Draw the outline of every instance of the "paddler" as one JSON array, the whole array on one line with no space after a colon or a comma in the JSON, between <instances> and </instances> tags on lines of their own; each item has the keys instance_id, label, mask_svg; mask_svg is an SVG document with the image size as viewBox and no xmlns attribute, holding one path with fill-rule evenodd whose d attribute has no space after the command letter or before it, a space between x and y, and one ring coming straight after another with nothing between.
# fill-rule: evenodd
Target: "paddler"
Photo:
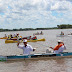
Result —
<instances>
[{"instance_id":1,"label":"paddler","mask_svg":"<svg viewBox=\"0 0 72 72\"><path fill-rule=\"evenodd\" d=\"M60 35L64 35L64 31L63 33L62 30Z\"/></svg>"},{"instance_id":2,"label":"paddler","mask_svg":"<svg viewBox=\"0 0 72 72\"><path fill-rule=\"evenodd\" d=\"M5 36L6 37L7 37L6 33Z\"/></svg>"},{"instance_id":3,"label":"paddler","mask_svg":"<svg viewBox=\"0 0 72 72\"><path fill-rule=\"evenodd\" d=\"M37 38L35 34L32 38L32 40L37 40Z\"/></svg>"},{"instance_id":4,"label":"paddler","mask_svg":"<svg viewBox=\"0 0 72 72\"><path fill-rule=\"evenodd\" d=\"M58 44L53 48L54 47L49 47L54 50L54 53L58 53L56 54L63 52L66 48L64 44L61 40L58 40Z\"/></svg>"},{"instance_id":5,"label":"paddler","mask_svg":"<svg viewBox=\"0 0 72 72\"><path fill-rule=\"evenodd\" d=\"M37 48L33 48L31 45L27 44L27 39L24 39L23 42L24 45L19 45L19 41L17 44L18 48L23 49L23 54L28 54L29 55L31 51L35 51L36 49Z\"/></svg>"},{"instance_id":6,"label":"paddler","mask_svg":"<svg viewBox=\"0 0 72 72\"><path fill-rule=\"evenodd\" d=\"M12 36L8 35L8 39L11 39L11 37Z\"/></svg>"},{"instance_id":7,"label":"paddler","mask_svg":"<svg viewBox=\"0 0 72 72\"><path fill-rule=\"evenodd\" d=\"M17 33L16 36L16 38L19 38L19 33Z\"/></svg>"}]
</instances>

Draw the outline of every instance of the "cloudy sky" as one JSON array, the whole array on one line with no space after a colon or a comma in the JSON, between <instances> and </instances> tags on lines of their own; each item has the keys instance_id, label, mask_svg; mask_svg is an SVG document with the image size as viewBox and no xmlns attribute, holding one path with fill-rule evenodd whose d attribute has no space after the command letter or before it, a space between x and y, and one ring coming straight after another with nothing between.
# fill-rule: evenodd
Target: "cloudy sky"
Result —
<instances>
[{"instance_id":1,"label":"cloudy sky","mask_svg":"<svg viewBox=\"0 0 72 72\"><path fill-rule=\"evenodd\" d=\"M11 29L18 28L16 29L23 28L39 28L56 27L57 25L64 24L72 24L72 0L0 0L0 28L7 29Z\"/></svg>"}]
</instances>

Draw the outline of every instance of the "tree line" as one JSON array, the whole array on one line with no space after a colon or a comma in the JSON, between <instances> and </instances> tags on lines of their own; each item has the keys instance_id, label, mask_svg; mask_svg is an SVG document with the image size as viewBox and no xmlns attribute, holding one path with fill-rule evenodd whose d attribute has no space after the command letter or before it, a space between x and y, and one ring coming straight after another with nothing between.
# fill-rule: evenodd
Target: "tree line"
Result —
<instances>
[{"instance_id":1,"label":"tree line","mask_svg":"<svg viewBox=\"0 0 72 72\"><path fill-rule=\"evenodd\" d=\"M67 29L72 28L72 25L70 24L60 24L62 25L57 25L57 28L60 29Z\"/></svg>"},{"instance_id":2,"label":"tree line","mask_svg":"<svg viewBox=\"0 0 72 72\"><path fill-rule=\"evenodd\" d=\"M23 28L17 29L2 29L1 27L0 32L11 31L23 31L34 30L45 30L52 29L56 29L58 27L54 27L52 28L34 28L36 29L32 28L27 28L21 29Z\"/></svg>"},{"instance_id":3,"label":"tree line","mask_svg":"<svg viewBox=\"0 0 72 72\"><path fill-rule=\"evenodd\" d=\"M57 27L47 28L34 28L36 29L32 28L26 28L22 29L24 28L16 29L2 29L1 27L0 32L9 31L22 31L35 30L42 30L55 29L67 29L72 28L72 25L70 24L60 24L62 25L57 25Z\"/></svg>"}]
</instances>

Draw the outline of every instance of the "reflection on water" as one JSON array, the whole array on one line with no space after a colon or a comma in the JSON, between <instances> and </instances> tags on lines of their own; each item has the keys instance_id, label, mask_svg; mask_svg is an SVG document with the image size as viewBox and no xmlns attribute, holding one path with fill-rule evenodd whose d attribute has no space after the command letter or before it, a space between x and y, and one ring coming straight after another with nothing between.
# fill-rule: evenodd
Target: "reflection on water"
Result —
<instances>
[{"instance_id":1,"label":"reflection on water","mask_svg":"<svg viewBox=\"0 0 72 72\"><path fill-rule=\"evenodd\" d=\"M12 71L17 72L71 72L72 70L72 58L56 58L58 59L53 58L55 59L46 59L32 60L26 60L12 61L0 62L0 72L14 72ZM63 40L67 48L66 52L67 51L72 51L72 36L68 37L56 37L56 35L60 34L60 33L62 30L43 30L44 35L37 35L38 40L39 39L44 38L47 40L44 42L38 42L32 43L34 42L29 42L30 46L31 44L32 46L37 48L35 52L31 52L34 53L45 53L47 48L50 46L54 47L57 43L58 38L59 39ZM9 44L5 44L5 40L0 40L0 55L15 55L22 54L22 50L18 48L17 47L16 43ZM19 31L16 33L18 33L23 36L29 36L29 35L33 36L33 33L35 33L38 31ZM3 35L7 33L8 34L13 34L17 32L4 32L2 33L1 31L0 37L1 37L5 36ZM65 29L65 31L64 28L63 31L66 35L69 31ZM41 32L40 30L39 32Z\"/></svg>"},{"instance_id":2,"label":"reflection on water","mask_svg":"<svg viewBox=\"0 0 72 72\"><path fill-rule=\"evenodd\" d=\"M66 65L66 61L67 62L65 58L61 58L57 59L59 58L55 59L56 58L52 59L48 59L36 60L38 59L34 60L29 60L15 61L8 62L10 61L8 61L5 63L11 67L8 67L8 70L10 68L14 68L12 67L16 68L20 67L19 70L20 71L21 69L21 71L30 72L34 72L32 71L37 72L37 71L40 72L68 72L68 68L70 68ZM15 70L15 72L19 71L18 70Z\"/></svg>"},{"instance_id":3,"label":"reflection on water","mask_svg":"<svg viewBox=\"0 0 72 72\"><path fill-rule=\"evenodd\" d=\"M38 72L36 71L41 72L68 72L69 69L69 72L70 72L71 66L70 68L67 64L67 60L69 59L65 58L58 58L54 59L56 58L53 58L49 59L44 59L40 60L42 59L38 60L40 59L30 60L23 60L19 61L21 60L13 61L8 61L4 63L7 64L9 66L8 69L13 67L16 68L20 67L19 70L20 71L21 70L22 71L29 72L33 72L31 71ZM15 70L15 72L19 71L17 70ZM70 63L71 63L71 62L70 61Z\"/></svg>"}]
</instances>

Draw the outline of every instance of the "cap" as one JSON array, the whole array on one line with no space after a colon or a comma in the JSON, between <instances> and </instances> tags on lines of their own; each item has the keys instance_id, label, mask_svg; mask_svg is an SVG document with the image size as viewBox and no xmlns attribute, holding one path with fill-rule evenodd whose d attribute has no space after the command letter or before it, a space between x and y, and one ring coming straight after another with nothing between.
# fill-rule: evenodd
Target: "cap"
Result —
<instances>
[{"instance_id":1,"label":"cap","mask_svg":"<svg viewBox=\"0 0 72 72\"><path fill-rule=\"evenodd\" d=\"M23 42L27 42L27 39L24 39Z\"/></svg>"},{"instance_id":2,"label":"cap","mask_svg":"<svg viewBox=\"0 0 72 72\"><path fill-rule=\"evenodd\" d=\"M56 42L64 42L60 40L59 40Z\"/></svg>"},{"instance_id":3,"label":"cap","mask_svg":"<svg viewBox=\"0 0 72 72\"><path fill-rule=\"evenodd\" d=\"M35 50L37 49L35 48L34 48Z\"/></svg>"}]
</instances>

